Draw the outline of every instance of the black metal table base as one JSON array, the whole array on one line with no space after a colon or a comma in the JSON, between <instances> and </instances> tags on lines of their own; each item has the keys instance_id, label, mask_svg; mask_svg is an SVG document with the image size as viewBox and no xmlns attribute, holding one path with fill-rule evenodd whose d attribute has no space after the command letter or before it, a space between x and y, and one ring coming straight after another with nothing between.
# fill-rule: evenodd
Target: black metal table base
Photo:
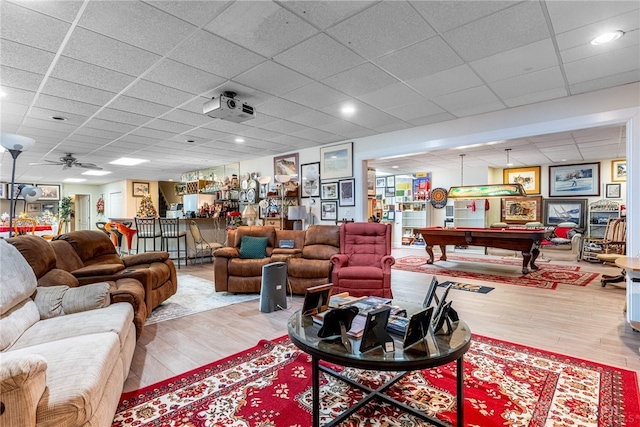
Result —
<instances>
[{"instance_id":1,"label":"black metal table base","mask_svg":"<svg viewBox=\"0 0 640 427\"><path fill-rule=\"evenodd\" d=\"M354 405L324 426L328 427L338 425L367 404L374 399L379 399L412 415L439 427L450 427L449 425L441 421L392 398L384 393L392 386L404 377L410 371L400 372L390 381L375 389L370 388L343 376L339 373L324 366L319 365L319 359L312 355L312 383L313 427L320 427L320 396L319 389L320 381L319 376L321 371L326 373L358 389L363 391L366 395ZM457 426L463 427L463 404L464 400L463 391L464 380L463 361L463 357L456 360L456 412Z\"/></svg>"}]
</instances>

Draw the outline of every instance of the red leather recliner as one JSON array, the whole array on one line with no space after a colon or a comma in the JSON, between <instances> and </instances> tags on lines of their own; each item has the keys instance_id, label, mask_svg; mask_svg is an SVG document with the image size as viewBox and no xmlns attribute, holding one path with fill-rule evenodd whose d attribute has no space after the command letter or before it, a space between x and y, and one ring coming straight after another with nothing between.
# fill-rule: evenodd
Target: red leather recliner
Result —
<instances>
[{"instance_id":1,"label":"red leather recliner","mask_svg":"<svg viewBox=\"0 0 640 427\"><path fill-rule=\"evenodd\" d=\"M375 296L392 298L391 283L391 266L395 263L395 259L391 256L391 224L387 224L363 222L344 223L340 230L340 254L332 255L331 260L333 265L332 280L334 286L332 294L347 292L352 296Z\"/></svg>"}]
</instances>

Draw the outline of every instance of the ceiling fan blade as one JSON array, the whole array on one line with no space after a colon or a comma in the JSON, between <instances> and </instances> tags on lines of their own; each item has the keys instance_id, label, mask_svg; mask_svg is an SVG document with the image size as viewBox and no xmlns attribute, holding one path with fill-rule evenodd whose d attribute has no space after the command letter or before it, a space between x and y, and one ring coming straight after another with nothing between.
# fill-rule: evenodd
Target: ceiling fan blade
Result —
<instances>
[{"instance_id":1,"label":"ceiling fan blade","mask_svg":"<svg viewBox=\"0 0 640 427\"><path fill-rule=\"evenodd\" d=\"M56 161L46 160L45 158L44 162L29 163L29 165L62 165L63 163Z\"/></svg>"},{"instance_id":2,"label":"ceiling fan blade","mask_svg":"<svg viewBox=\"0 0 640 427\"><path fill-rule=\"evenodd\" d=\"M76 162L75 165L76 166L84 168L98 170L102 170L103 168L91 163L80 163Z\"/></svg>"}]
</instances>

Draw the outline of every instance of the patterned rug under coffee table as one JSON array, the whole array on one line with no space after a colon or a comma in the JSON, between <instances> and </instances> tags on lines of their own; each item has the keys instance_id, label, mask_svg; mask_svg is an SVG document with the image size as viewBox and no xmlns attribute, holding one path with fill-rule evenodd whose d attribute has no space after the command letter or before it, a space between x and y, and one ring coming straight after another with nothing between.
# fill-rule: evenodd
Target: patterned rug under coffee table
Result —
<instances>
[{"instance_id":1,"label":"patterned rug under coffee table","mask_svg":"<svg viewBox=\"0 0 640 427\"><path fill-rule=\"evenodd\" d=\"M552 264L539 265L539 269L524 275L517 266L521 266L521 261L513 260L496 259L488 257L475 257L452 255L447 254L447 261L439 261L437 256L435 264L427 264L427 257L409 256L396 259L393 269L436 275L485 281L546 289L556 289L557 285L585 286L597 278L600 274L580 271L580 267L576 266Z\"/></svg>"}]
</instances>

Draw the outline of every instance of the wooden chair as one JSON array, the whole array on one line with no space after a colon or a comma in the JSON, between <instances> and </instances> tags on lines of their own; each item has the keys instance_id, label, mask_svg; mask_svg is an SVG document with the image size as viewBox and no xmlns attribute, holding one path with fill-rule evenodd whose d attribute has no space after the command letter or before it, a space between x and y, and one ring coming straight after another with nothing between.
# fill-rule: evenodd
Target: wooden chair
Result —
<instances>
[{"instance_id":1,"label":"wooden chair","mask_svg":"<svg viewBox=\"0 0 640 427\"><path fill-rule=\"evenodd\" d=\"M62 230L64 229L65 220L61 219L58 224L57 231L56 229L55 234L45 235L40 236L45 240L50 241L55 237L62 234Z\"/></svg>"},{"instance_id":2,"label":"wooden chair","mask_svg":"<svg viewBox=\"0 0 640 427\"><path fill-rule=\"evenodd\" d=\"M14 233L16 236L29 234L34 235L36 230L37 222L35 219L27 217L24 217L15 219L13 223Z\"/></svg>"},{"instance_id":3,"label":"wooden chair","mask_svg":"<svg viewBox=\"0 0 640 427\"><path fill-rule=\"evenodd\" d=\"M191 234L194 241L195 249L195 258L200 260L201 265L205 256L210 257L213 261L213 250L220 248L222 245L218 243L209 244L202 236L200 229L197 223L192 220L189 225Z\"/></svg>"},{"instance_id":4,"label":"wooden chair","mask_svg":"<svg viewBox=\"0 0 640 427\"><path fill-rule=\"evenodd\" d=\"M607 224L604 237L602 241L598 242L602 248L603 253L598 254L597 258L603 262L603 264L616 266L615 261L616 259L625 255L626 249L626 217L620 218L610 218ZM602 275L601 286L603 287L610 283L618 283L626 280L626 271L621 269L621 273L616 275Z\"/></svg>"}]
</instances>

